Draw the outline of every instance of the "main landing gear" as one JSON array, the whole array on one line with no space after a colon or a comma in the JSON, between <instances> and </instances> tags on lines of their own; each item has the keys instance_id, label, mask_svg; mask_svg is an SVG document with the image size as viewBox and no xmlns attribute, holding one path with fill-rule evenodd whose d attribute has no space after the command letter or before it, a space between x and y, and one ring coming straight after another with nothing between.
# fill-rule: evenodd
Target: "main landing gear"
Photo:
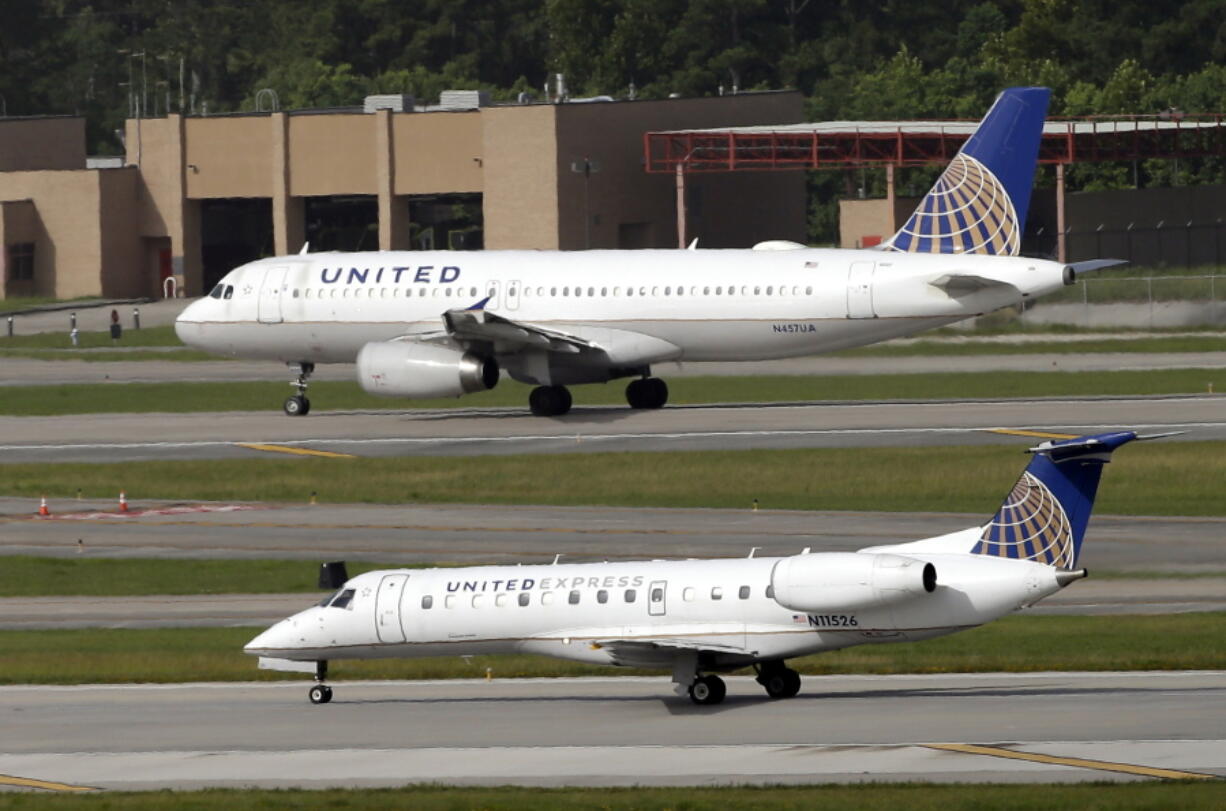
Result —
<instances>
[{"instance_id":1,"label":"main landing gear","mask_svg":"<svg viewBox=\"0 0 1226 811\"><path fill-rule=\"evenodd\" d=\"M283 405L283 409L288 416L306 416L310 410L310 402L306 395L308 385L307 381L314 370L314 363L304 362L287 364L291 370L297 373L296 380L290 384L297 389L297 394L286 399Z\"/></svg>"},{"instance_id":2,"label":"main landing gear","mask_svg":"<svg viewBox=\"0 0 1226 811\"><path fill-rule=\"evenodd\" d=\"M763 686L769 696L773 699L791 698L797 695L801 686L801 677L796 671L789 668L781 661L773 661L754 665L757 673L756 681Z\"/></svg>"},{"instance_id":3,"label":"main landing gear","mask_svg":"<svg viewBox=\"0 0 1226 811\"><path fill-rule=\"evenodd\" d=\"M328 664L326 660L316 662L316 672L315 679L317 683L311 687L308 693L308 697L311 703L316 705L329 703L332 699L333 695L333 689L322 682L326 681Z\"/></svg>"},{"instance_id":4,"label":"main landing gear","mask_svg":"<svg viewBox=\"0 0 1226 811\"><path fill-rule=\"evenodd\" d=\"M697 676L688 688L688 694L692 702L698 705L716 705L722 702L726 695L726 683L718 676L712 675Z\"/></svg>"},{"instance_id":5,"label":"main landing gear","mask_svg":"<svg viewBox=\"0 0 1226 811\"><path fill-rule=\"evenodd\" d=\"M668 387L662 379L650 377L632 380L626 387L626 398L629 405L635 409L658 409L664 406L668 399Z\"/></svg>"},{"instance_id":6,"label":"main landing gear","mask_svg":"<svg viewBox=\"0 0 1226 811\"><path fill-rule=\"evenodd\" d=\"M568 389L563 386L538 386L530 392L529 403L532 414L536 416L560 416L568 413L572 405L572 397Z\"/></svg>"}]
</instances>

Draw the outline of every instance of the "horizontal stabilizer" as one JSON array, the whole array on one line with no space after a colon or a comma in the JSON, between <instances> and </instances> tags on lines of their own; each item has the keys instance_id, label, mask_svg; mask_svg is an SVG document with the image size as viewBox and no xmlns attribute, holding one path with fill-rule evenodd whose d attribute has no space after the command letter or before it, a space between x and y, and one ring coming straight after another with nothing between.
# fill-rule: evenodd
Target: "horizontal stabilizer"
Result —
<instances>
[{"instance_id":1,"label":"horizontal stabilizer","mask_svg":"<svg viewBox=\"0 0 1226 811\"><path fill-rule=\"evenodd\" d=\"M1122 265L1129 264L1129 260L1105 258L1072 263L1067 266L1077 274L1092 272Z\"/></svg>"}]
</instances>

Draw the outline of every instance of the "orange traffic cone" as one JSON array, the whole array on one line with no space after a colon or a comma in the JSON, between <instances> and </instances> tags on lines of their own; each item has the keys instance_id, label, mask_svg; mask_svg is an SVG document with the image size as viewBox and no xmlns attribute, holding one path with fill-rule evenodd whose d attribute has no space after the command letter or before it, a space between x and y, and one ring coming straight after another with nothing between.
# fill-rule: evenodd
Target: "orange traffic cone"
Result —
<instances>
[{"instance_id":1,"label":"orange traffic cone","mask_svg":"<svg viewBox=\"0 0 1226 811\"><path fill-rule=\"evenodd\" d=\"M119 513L127 513L129 510L125 491L121 491L119 497Z\"/></svg>"},{"instance_id":2,"label":"orange traffic cone","mask_svg":"<svg viewBox=\"0 0 1226 811\"><path fill-rule=\"evenodd\" d=\"M43 516L50 516L51 514L47 504L46 496L42 496L41 499L40 506L38 511L38 515Z\"/></svg>"}]
</instances>

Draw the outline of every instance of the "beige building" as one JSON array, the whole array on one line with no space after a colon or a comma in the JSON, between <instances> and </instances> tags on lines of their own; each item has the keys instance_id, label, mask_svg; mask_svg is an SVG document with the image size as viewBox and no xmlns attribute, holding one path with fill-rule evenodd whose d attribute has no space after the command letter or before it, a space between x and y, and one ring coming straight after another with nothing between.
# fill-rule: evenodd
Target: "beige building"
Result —
<instances>
[{"instance_id":1,"label":"beige building","mask_svg":"<svg viewBox=\"0 0 1226 811\"><path fill-rule=\"evenodd\" d=\"M0 119L0 298L27 295L132 297L161 295L169 277L188 295L198 295L234 265L259 256L297 252L308 239L313 250L446 248L555 249L672 247L676 244L676 185L672 177L644 173L644 133L654 130L799 122L803 97L791 91L695 99L483 106L472 109L405 112L316 111L128 120L123 161L88 169L82 118ZM705 247L746 247L765 239L804 240L806 180L800 172L761 172L695 177L687 181L687 234Z\"/></svg>"}]
</instances>

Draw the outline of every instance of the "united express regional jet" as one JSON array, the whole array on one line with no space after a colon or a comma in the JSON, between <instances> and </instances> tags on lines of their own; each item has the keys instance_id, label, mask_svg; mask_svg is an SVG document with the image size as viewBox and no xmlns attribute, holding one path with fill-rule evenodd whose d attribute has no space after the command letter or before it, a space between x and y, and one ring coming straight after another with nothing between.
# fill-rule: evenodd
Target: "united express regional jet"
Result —
<instances>
[{"instance_id":1,"label":"united express regional jet","mask_svg":"<svg viewBox=\"0 0 1226 811\"><path fill-rule=\"evenodd\" d=\"M261 668L316 673L309 700L317 704L330 702L333 691L325 682L329 660L511 653L533 653L590 663L671 670L676 686L698 704L718 704L725 696L725 683L716 673L751 667L770 698L796 696L802 681L787 659L856 645L924 640L975 627L1035 603L1088 574L1077 563L1103 467L1117 448L1139 437L1131 431L1044 442L1031 450L1034 456L989 523L961 531L904 544L871 547L848 553L804 553L791 557L539 565L372 571L338 583L339 590L318 604L277 623L246 644L245 652L260 657Z\"/></svg>"},{"instance_id":2,"label":"united express regional jet","mask_svg":"<svg viewBox=\"0 0 1226 811\"><path fill-rule=\"evenodd\" d=\"M307 381L317 363L353 363L361 386L370 393L405 398L456 397L494 387L504 370L512 379L535 385L528 402L534 415L565 415L572 403L567 386L630 378L625 397L632 408L660 408L668 399L667 385L651 373L652 364L681 361L748 361L794 357L854 347L918 332L1013 305L1073 283L1076 273L1116 264L1108 259L1070 265L1019 256L1049 92L1047 88L1014 88L1004 91L904 226L878 250L813 249L775 241L744 250L649 250L321 253L263 259L233 269L206 297L190 305L175 323L178 335L187 345L224 355L285 361L295 371L297 392L283 404L287 415L308 414Z\"/></svg>"}]
</instances>

